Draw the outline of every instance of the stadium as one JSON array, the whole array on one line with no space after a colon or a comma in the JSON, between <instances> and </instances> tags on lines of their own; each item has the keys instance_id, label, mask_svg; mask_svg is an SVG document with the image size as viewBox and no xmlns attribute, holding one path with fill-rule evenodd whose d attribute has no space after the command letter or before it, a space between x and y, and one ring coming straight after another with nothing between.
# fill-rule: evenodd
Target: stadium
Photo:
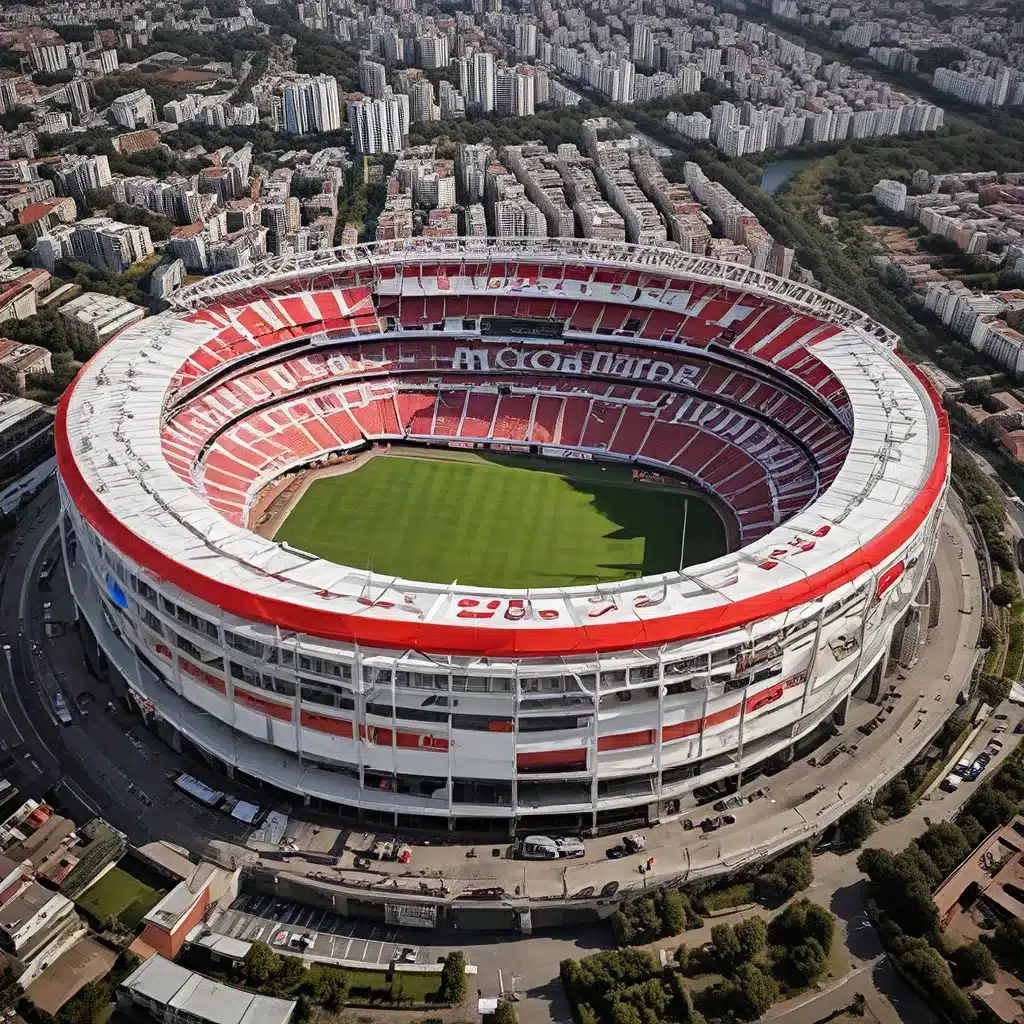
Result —
<instances>
[{"instance_id":1,"label":"stadium","mask_svg":"<svg viewBox=\"0 0 1024 1024\"><path fill-rule=\"evenodd\" d=\"M298 255L211 277L180 292L171 310L130 327L89 361L61 403L56 428L64 548L76 602L97 643L140 707L162 731L228 773L320 808L379 825L478 831L605 830L674 815L703 792L788 760L842 717L853 690L881 672L892 640L930 572L949 478L949 434L938 398L926 379L896 355L896 337L858 311L803 284L691 254L594 240L415 239Z\"/></svg>"}]
</instances>

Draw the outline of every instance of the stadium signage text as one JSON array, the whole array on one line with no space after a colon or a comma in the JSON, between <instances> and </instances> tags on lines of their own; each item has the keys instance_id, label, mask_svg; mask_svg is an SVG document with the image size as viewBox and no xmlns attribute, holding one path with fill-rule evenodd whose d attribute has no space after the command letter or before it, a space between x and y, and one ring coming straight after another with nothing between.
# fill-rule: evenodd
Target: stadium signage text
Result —
<instances>
[{"instance_id":1,"label":"stadium signage text","mask_svg":"<svg viewBox=\"0 0 1024 1024\"><path fill-rule=\"evenodd\" d=\"M677 366L667 361L592 350L564 353L546 349L525 350L509 347L499 349L456 347L451 366L452 371L523 370L587 376L608 375L652 382L686 384L690 383L700 374L700 368L692 365Z\"/></svg>"}]
</instances>

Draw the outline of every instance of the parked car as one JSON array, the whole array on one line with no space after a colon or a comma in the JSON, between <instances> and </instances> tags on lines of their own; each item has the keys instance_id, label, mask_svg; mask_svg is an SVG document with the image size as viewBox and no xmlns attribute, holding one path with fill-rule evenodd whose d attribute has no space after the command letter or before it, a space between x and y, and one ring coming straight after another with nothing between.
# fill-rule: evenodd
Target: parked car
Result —
<instances>
[{"instance_id":1,"label":"parked car","mask_svg":"<svg viewBox=\"0 0 1024 1024\"><path fill-rule=\"evenodd\" d=\"M739 795L735 795L726 799L718 801L713 805L713 809L719 812L736 809L742 807L746 801Z\"/></svg>"},{"instance_id":2,"label":"parked car","mask_svg":"<svg viewBox=\"0 0 1024 1024\"><path fill-rule=\"evenodd\" d=\"M629 853L624 843L621 843L606 849L606 855L608 859L620 859L628 855Z\"/></svg>"},{"instance_id":3,"label":"parked car","mask_svg":"<svg viewBox=\"0 0 1024 1024\"><path fill-rule=\"evenodd\" d=\"M944 791L952 793L958 788L963 780L961 775L955 773L951 773L944 778L940 784L940 788Z\"/></svg>"}]
</instances>

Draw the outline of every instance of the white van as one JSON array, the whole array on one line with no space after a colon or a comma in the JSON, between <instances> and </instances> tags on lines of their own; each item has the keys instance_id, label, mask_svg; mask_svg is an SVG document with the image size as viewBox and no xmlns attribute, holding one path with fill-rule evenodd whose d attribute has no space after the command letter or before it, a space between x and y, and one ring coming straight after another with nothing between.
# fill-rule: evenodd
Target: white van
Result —
<instances>
[{"instance_id":1,"label":"white van","mask_svg":"<svg viewBox=\"0 0 1024 1024\"><path fill-rule=\"evenodd\" d=\"M556 838L555 843L559 857L578 858L583 858L585 851L583 842L576 838Z\"/></svg>"},{"instance_id":2,"label":"white van","mask_svg":"<svg viewBox=\"0 0 1024 1024\"><path fill-rule=\"evenodd\" d=\"M555 840L547 836L536 835L528 836L521 840L518 850L518 856L524 859L546 860L559 858L559 850Z\"/></svg>"},{"instance_id":3,"label":"white van","mask_svg":"<svg viewBox=\"0 0 1024 1024\"><path fill-rule=\"evenodd\" d=\"M57 717L62 724L67 725L72 724L72 718L62 693L57 693L54 698L54 705Z\"/></svg>"},{"instance_id":4,"label":"white van","mask_svg":"<svg viewBox=\"0 0 1024 1024\"><path fill-rule=\"evenodd\" d=\"M941 789L947 792L954 792L960 785L963 780L961 776L955 773L951 773L945 777L940 785Z\"/></svg>"}]
</instances>

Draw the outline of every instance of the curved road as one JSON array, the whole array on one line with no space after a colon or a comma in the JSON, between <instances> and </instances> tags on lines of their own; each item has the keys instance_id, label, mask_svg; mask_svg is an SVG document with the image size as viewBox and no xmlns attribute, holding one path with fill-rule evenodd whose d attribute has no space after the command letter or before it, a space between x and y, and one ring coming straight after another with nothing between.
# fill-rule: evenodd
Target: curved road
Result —
<instances>
[{"instance_id":1,"label":"curved road","mask_svg":"<svg viewBox=\"0 0 1024 1024\"><path fill-rule=\"evenodd\" d=\"M195 762L173 752L139 725L138 715L129 715L108 685L97 678L85 660L74 619L75 612L60 565L54 570L52 589L39 583L39 568L47 558L56 566L62 556L57 524L56 486L51 483L21 512L15 533L7 537L0 595L0 645L10 645L10 660L0 657L0 757L6 758L4 772L29 797L48 792L78 821L99 813L137 844L163 838L193 848L198 838L239 840L248 832L224 815L206 811L171 785L165 774L173 768L197 770ZM63 727L56 718L55 696L61 693L72 715L72 724Z\"/></svg>"}]
</instances>

